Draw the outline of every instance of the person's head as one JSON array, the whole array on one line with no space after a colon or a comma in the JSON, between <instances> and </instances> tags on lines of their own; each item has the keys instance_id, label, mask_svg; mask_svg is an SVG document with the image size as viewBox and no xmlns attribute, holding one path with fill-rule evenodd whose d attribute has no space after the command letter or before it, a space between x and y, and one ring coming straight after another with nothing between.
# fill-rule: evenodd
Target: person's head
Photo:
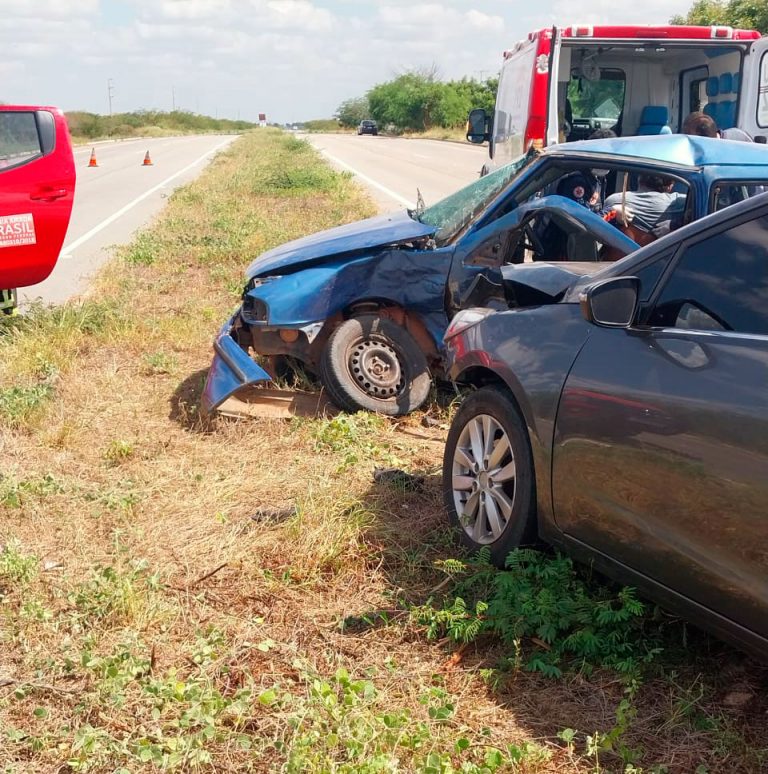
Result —
<instances>
[{"instance_id":1,"label":"person's head","mask_svg":"<svg viewBox=\"0 0 768 774\"><path fill-rule=\"evenodd\" d=\"M593 208L599 206L601 189L599 181L594 177L590 170L586 170L570 173L559 181L556 191L557 195L566 197L588 208Z\"/></svg>"},{"instance_id":2,"label":"person's head","mask_svg":"<svg viewBox=\"0 0 768 774\"><path fill-rule=\"evenodd\" d=\"M671 191L674 186L675 181L671 178L660 175L652 174L642 174L638 180L638 185L641 190L650 191L660 193L667 193Z\"/></svg>"},{"instance_id":3,"label":"person's head","mask_svg":"<svg viewBox=\"0 0 768 774\"><path fill-rule=\"evenodd\" d=\"M616 138L617 134L613 130L609 128L601 128L595 130L588 138L589 140L604 139Z\"/></svg>"},{"instance_id":4,"label":"person's head","mask_svg":"<svg viewBox=\"0 0 768 774\"><path fill-rule=\"evenodd\" d=\"M682 125L682 134L714 138L718 138L719 134L716 122L708 115L702 112L693 112L688 115Z\"/></svg>"}]
</instances>

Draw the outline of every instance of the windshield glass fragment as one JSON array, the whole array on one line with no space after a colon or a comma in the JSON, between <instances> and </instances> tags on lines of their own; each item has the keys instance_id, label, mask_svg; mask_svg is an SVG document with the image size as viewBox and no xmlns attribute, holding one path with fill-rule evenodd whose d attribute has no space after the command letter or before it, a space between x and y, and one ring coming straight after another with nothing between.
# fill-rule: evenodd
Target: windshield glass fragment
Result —
<instances>
[{"instance_id":1,"label":"windshield glass fragment","mask_svg":"<svg viewBox=\"0 0 768 774\"><path fill-rule=\"evenodd\" d=\"M432 206L425 208L418 218L421 222L438 228L434 238L439 242L447 240L462 230L472 219L489 205L507 186L520 170L536 157L535 154L529 154L481 178Z\"/></svg>"}]
</instances>

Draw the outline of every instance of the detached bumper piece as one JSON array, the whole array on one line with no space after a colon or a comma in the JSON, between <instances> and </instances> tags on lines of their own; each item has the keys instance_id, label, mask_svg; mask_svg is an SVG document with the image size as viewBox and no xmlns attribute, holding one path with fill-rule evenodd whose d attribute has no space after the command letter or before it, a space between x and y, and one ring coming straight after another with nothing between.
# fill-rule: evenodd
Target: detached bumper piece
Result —
<instances>
[{"instance_id":1,"label":"detached bumper piece","mask_svg":"<svg viewBox=\"0 0 768 774\"><path fill-rule=\"evenodd\" d=\"M272 378L266 371L253 361L232 336L233 329L236 317L232 317L222 328L214 341L214 357L207 377L202 399L203 408L207 412L213 411L237 391L246 386L261 382L270 382Z\"/></svg>"}]
</instances>

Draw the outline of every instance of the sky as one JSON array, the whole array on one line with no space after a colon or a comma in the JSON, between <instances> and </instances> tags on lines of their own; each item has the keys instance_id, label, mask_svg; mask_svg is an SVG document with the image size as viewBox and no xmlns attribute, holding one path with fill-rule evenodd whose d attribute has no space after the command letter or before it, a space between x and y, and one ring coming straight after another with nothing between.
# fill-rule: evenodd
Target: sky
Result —
<instances>
[{"instance_id":1,"label":"sky","mask_svg":"<svg viewBox=\"0 0 768 774\"><path fill-rule=\"evenodd\" d=\"M370 87L410 69L436 67L441 78L487 77L499 71L503 51L532 30L548 26L597 23L662 23L689 8L693 0L471 0L440 2L415 0L117 0L0 0L0 38L5 55L0 61L0 101L17 104L44 104L105 114L109 111L108 84L111 80L114 112L142 109L182 109L220 117L256 120L265 112L269 121L284 123L331 116L344 99L363 95Z\"/></svg>"}]
</instances>

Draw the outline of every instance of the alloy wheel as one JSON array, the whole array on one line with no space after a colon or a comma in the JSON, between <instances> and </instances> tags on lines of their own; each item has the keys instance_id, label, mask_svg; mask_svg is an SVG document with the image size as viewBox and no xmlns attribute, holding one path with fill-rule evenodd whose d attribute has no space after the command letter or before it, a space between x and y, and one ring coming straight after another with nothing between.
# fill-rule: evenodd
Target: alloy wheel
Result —
<instances>
[{"instance_id":1,"label":"alloy wheel","mask_svg":"<svg viewBox=\"0 0 768 774\"><path fill-rule=\"evenodd\" d=\"M516 468L514 456L508 435L500 423L490 415L480 414L471 418L462 430L455 448L452 464L452 488L454 505L461 524L472 541L477 544L491 544L500 538L512 516L516 491Z\"/></svg>"}]
</instances>

